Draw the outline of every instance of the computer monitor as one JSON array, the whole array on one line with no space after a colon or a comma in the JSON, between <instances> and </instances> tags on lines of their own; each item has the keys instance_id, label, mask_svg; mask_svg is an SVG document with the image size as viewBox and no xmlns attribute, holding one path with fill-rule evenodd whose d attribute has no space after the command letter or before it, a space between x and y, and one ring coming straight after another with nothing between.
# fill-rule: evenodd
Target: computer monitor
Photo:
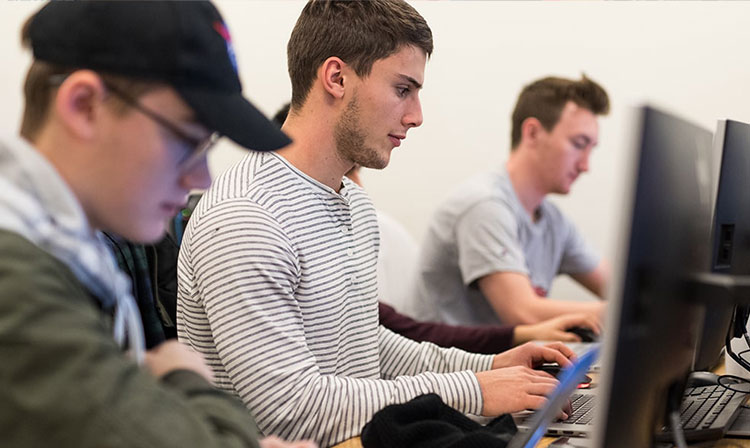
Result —
<instances>
[{"instance_id":1,"label":"computer monitor","mask_svg":"<svg viewBox=\"0 0 750 448\"><path fill-rule=\"evenodd\" d=\"M750 124L730 120L720 120L714 136L715 174L718 179L713 210L711 271L718 274L727 274L737 276L750 275L750 199ZM726 337L729 330L735 306L724 301L715 300L706 304L701 335L696 349L693 370L711 370L717 365L720 359L721 348L725 345Z\"/></svg>"},{"instance_id":2,"label":"computer monitor","mask_svg":"<svg viewBox=\"0 0 750 448\"><path fill-rule=\"evenodd\" d=\"M677 117L650 107L643 107L636 112L631 183L624 203L627 210L618 257L615 261L607 317L593 446L613 448L652 447L656 429L666 423L667 410L679 406L687 375L691 368L697 336L703 315L701 305L684 299L690 295L688 279L695 273L706 272L710 258L711 186L711 133Z\"/></svg>"}]
</instances>

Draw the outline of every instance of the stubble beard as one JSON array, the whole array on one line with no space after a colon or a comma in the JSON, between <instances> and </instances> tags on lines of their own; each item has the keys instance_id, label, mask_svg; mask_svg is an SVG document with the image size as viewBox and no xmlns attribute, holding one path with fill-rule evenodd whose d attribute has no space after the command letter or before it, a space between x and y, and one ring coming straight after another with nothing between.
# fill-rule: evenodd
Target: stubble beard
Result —
<instances>
[{"instance_id":1,"label":"stubble beard","mask_svg":"<svg viewBox=\"0 0 750 448\"><path fill-rule=\"evenodd\" d=\"M388 159L381 156L376 149L366 145L365 140L365 133L360 124L360 113L359 104L356 91L352 98L338 120L334 128L334 137L338 156L345 161L350 161L364 167L376 169L382 169L386 167L388 163Z\"/></svg>"}]
</instances>

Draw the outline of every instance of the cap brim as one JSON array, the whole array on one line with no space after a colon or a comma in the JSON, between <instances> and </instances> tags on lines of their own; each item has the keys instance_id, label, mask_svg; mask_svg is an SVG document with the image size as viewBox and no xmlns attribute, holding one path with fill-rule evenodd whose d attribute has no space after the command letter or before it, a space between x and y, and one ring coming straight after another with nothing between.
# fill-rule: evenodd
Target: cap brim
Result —
<instances>
[{"instance_id":1,"label":"cap brim","mask_svg":"<svg viewBox=\"0 0 750 448\"><path fill-rule=\"evenodd\" d=\"M213 131L217 131L245 148L260 151L270 151L279 149L291 143L291 139L285 134L239 93L232 94L208 92L177 88L181 96L194 110L200 122Z\"/></svg>"}]
</instances>

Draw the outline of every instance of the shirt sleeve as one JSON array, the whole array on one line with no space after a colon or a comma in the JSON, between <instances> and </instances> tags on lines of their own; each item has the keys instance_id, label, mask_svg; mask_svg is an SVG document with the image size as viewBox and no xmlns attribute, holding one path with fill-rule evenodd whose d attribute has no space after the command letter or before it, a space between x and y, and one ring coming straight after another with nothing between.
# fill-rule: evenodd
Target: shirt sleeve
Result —
<instances>
[{"instance_id":1,"label":"shirt sleeve","mask_svg":"<svg viewBox=\"0 0 750 448\"><path fill-rule=\"evenodd\" d=\"M191 245L213 249L190 253L197 284L203 285L200 295L207 314L219 358L235 390L251 411L262 431L288 440L311 439L328 446L358 435L374 413L389 404L405 402L419 395L432 392L437 393L450 405L462 412L478 413L482 410L481 392L475 375L467 369L474 367L488 368L489 364L477 359L491 358L484 355L448 354L435 346L418 350L417 344L399 337L398 344L391 341L398 335L380 332L381 362L390 369L386 379L322 374L316 362L316 356L308 346L302 306L315 307L309 303L300 303L295 295L300 282L300 267L295 248L276 219L256 203L245 201L240 207L222 215L222 233L232 232L231 247L221 243L220 233L212 233L210 220L194 225ZM343 363L357 359L359 353L333 353ZM438 372L458 369L467 370L451 373L419 373L429 369ZM374 327L374 343L378 341L378 328ZM399 346L408 346L409 350L398 351Z\"/></svg>"},{"instance_id":2,"label":"shirt sleeve","mask_svg":"<svg viewBox=\"0 0 750 448\"><path fill-rule=\"evenodd\" d=\"M499 326L463 326L429 322L420 322L398 312L387 304L380 302L379 307L379 316L380 324L392 331L417 342L427 341L442 347L455 347L473 353L496 354L511 348L514 330L514 326L503 325Z\"/></svg>"},{"instance_id":3,"label":"shirt sleeve","mask_svg":"<svg viewBox=\"0 0 750 448\"><path fill-rule=\"evenodd\" d=\"M458 221L456 227L456 237L458 249L458 261L464 284L468 286L484 276L497 272L516 272L528 275L524 254L518 240L518 228L516 220L511 209L501 201L494 199L487 199L479 202L468 209Z\"/></svg>"},{"instance_id":4,"label":"shirt sleeve","mask_svg":"<svg viewBox=\"0 0 750 448\"><path fill-rule=\"evenodd\" d=\"M563 218L568 231L560 264L559 271L560 274L570 274L587 273L592 271L596 268L600 261L599 257L587 243L570 220Z\"/></svg>"},{"instance_id":5,"label":"shirt sleeve","mask_svg":"<svg viewBox=\"0 0 750 448\"><path fill-rule=\"evenodd\" d=\"M171 372L161 382L123 355L113 340L106 320L90 296L66 266L29 242L6 244L9 238L3 237L0 242L0 358L0 431L3 435L3 445L74 447L98 446L119 447L257 447L258 431L250 415L239 400L215 389L195 373L187 371Z\"/></svg>"}]
</instances>

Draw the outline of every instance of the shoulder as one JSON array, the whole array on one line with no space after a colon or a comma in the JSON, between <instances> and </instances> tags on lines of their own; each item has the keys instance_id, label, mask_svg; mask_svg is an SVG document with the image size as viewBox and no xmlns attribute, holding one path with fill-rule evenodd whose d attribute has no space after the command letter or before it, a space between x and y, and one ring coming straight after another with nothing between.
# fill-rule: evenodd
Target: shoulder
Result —
<instances>
[{"instance_id":1,"label":"shoulder","mask_svg":"<svg viewBox=\"0 0 750 448\"><path fill-rule=\"evenodd\" d=\"M459 216L473 211L477 207L498 212L514 212L512 198L509 184L501 173L493 171L479 174L468 179L455 188L443 203L441 208L444 212L453 213Z\"/></svg>"},{"instance_id":2,"label":"shoulder","mask_svg":"<svg viewBox=\"0 0 750 448\"><path fill-rule=\"evenodd\" d=\"M205 233L232 226L240 228L257 227L281 228L286 217L291 215L302 216L292 211L310 198L304 187L291 169L278 157L269 153L251 152L235 165L220 175L201 199L194 211L189 224L194 232Z\"/></svg>"},{"instance_id":3,"label":"shoulder","mask_svg":"<svg viewBox=\"0 0 750 448\"><path fill-rule=\"evenodd\" d=\"M91 294L64 263L20 235L0 229L0 291L0 310L7 306L12 312L4 317L9 319L16 318L27 313L43 310L45 314L64 308L81 310L86 309L92 318L98 315Z\"/></svg>"},{"instance_id":4,"label":"shoulder","mask_svg":"<svg viewBox=\"0 0 750 448\"><path fill-rule=\"evenodd\" d=\"M38 273L56 271L74 277L71 271L60 261L24 237L19 234L5 230L0 229L0 276L10 275L23 276L33 276Z\"/></svg>"}]
</instances>

